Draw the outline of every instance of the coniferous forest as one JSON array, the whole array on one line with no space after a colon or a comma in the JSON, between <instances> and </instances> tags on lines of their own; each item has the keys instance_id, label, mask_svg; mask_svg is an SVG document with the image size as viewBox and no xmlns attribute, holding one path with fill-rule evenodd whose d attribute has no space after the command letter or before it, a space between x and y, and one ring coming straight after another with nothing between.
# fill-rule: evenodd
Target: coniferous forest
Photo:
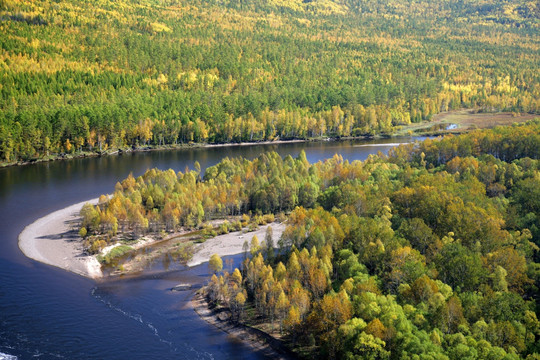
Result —
<instances>
[{"instance_id":1,"label":"coniferous forest","mask_svg":"<svg viewBox=\"0 0 540 360\"><path fill-rule=\"evenodd\" d=\"M251 161L242 158L226 159L202 173L197 169L185 172L150 170L140 177L131 176L117 184L113 195L96 206L86 205L82 212L85 237L94 248L103 247L118 230L140 234L200 226L209 219L230 216L242 218L271 216L284 211L287 226L278 243L273 245L271 234L263 240L253 238L241 268L213 275L205 292L210 302L231 311L233 321L262 321L301 355L308 357L347 359L537 359L539 351L540 323L538 319L540 220L540 120L525 124L480 131L400 146L386 155L372 156L365 161L346 162L338 156L310 165L303 152L295 159L268 152Z\"/></svg>"},{"instance_id":2,"label":"coniferous forest","mask_svg":"<svg viewBox=\"0 0 540 360\"><path fill-rule=\"evenodd\" d=\"M195 143L210 143L391 134L400 126L431 119L434 114L455 109L468 108L489 112L539 113L540 109L539 52L540 7L536 1L518 0L473 1L345 0L283 1L279 0L167 1L148 0L92 1L28 1L0 0L0 161L10 163L84 152Z\"/></svg>"},{"instance_id":3,"label":"coniferous forest","mask_svg":"<svg viewBox=\"0 0 540 360\"><path fill-rule=\"evenodd\" d=\"M0 0L0 161L2 165L122 150L204 144L353 137L391 136L440 113L465 109L485 113L540 114L540 4L529 0L219 0ZM194 233L212 236L233 230L253 230L277 219L285 224L279 242L274 245L270 226L265 239L246 241L244 259L240 268L224 272L217 253L209 264L215 273L203 290L210 305L229 313L231 322L257 326L276 337L303 359L540 359L540 326L538 304L540 279L540 119L523 123L403 145L361 161L347 162L339 156L311 164L303 151L295 158L271 152L252 160L227 158L203 171L198 163L184 171L151 169L118 182L110 195L82 207L79 231L86 254L97 254L120 239L128 243L150 233L155 239ZM134 250L125 244L101 259L105 264ZM193 248L183 247L175 255L184 261L192 255Z\"/></svg>"}]
</instances>

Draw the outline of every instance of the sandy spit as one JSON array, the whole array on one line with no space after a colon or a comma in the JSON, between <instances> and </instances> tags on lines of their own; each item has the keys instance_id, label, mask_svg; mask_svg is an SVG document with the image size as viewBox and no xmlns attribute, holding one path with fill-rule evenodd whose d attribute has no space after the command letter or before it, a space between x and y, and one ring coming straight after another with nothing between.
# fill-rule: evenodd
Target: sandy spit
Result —
<instances>
[{"instance_id":1,"label":"sandy spit","mask_svg":"<svg viewBox=\"0 0 540 360\"><path fill-rule=\"evenodd\" d=\"M26 256L37 261L64 269L78 274L85 277L95 279L103 277L100 264L94 255L85 254L77 229L80 219L79 213L84 204L89 203L94 205L98 203L98 198L75 204L42 217L26 227L19 236L19 247ZM197 246L193 257L187 266L195 266L208 261L212 255L216 253L221 256L235 255L243 252L242 248L245 240L250 243L253 236L257 236L260 242L264 240L267 226L261 226L256 231L245 233L241 232L233 232L212 238ZM274 223L270 225L273 230L273 238L275 247L286 225ZM133 248L138 248L153 241L149 238L144 238ZM118 245L114 244L111 248Z\"/></svg>"},{"instance_id":2,"label":"sandy spit","mask_svg":"<svg viewBox=\"0 0 540 360\"><path fill-rule=\"evenodd\" d=\"M76 229L79 221L79 212L85 203L97 204L98 198L75 204L63 209L56 211L37 220L25 228L19 236L19 247L26 256L40 262L61 268L89 278L95 279L103 276L100 265L95 256L84 254L81 240Z\"/></svg>"}]
</instances>

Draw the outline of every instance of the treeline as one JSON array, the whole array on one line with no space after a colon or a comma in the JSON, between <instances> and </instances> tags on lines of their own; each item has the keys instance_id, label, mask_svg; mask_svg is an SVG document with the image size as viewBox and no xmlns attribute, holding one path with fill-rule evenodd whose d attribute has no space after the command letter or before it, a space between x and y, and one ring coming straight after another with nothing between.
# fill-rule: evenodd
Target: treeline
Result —
<instances>
[{"instance_id":1,"label":"treeline","mask_svg":"<svg viewBox=\"0 0 540 360\"><path fill-rule=\"evenodd\" d=\"M35 159L65 153L196 142L229 142L358 135L390 134L399 126L430 119L434 114L464 107L488 111L538 112L540 95L538 68L538 5L532 2L498 1L494 3L446 2L326 1L214 1L98 1L90 4L76 0L57 2L3 0L0 4L0 160L6 162Z\"/></svg>"},{"instance_id":2,"label":"treeline","mask_svg":"<svg viewBox=\"0 0 540 360\"><path fill-rule=\"evenodd\" d=\"M296 351L306 357L349 359L503 359L536 358L539 353L540 324L538 320L539 264L540 165L538 155L540 122L536 121L526 125L483 131L398 148L387 157L372 156L367 161L349 163L336 157L321 163L307 165L306 179L314 186L316 195L308 205L296 207L288 218L288 225L279 243L280 251L275 253L265 244L252 243L251 254L240 270L213 276L207 288L207 297L214 303L230 308L233 321L266 321L265 328L286 339ZM463 152L445 158L438 155L454 145ZM534 134L528 147L519 144L529 134Z\"/></svg>"}]
</instances>

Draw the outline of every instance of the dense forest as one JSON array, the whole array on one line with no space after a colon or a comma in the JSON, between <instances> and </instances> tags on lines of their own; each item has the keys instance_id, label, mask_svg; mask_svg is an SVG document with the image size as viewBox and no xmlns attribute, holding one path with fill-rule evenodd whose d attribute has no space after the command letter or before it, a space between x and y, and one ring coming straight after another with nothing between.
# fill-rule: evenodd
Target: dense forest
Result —
<instances>
[{"instance_id":1,"label":"dense forest","mask_svg":"<svg viewBox=\"0 0 540 360\"><path fill-rule=\"evenodd\" d=\"M463 107L487 111L540 112L539 44L540 8L537 1L517 0L472 1L422 0L265 1L255 0L180 0L58 1L0 0L0 162L9 163L81 152L176 144L250 141L301 138L354 136L390 134L399 126L430 119L434 114Z\"/></svg>"},{"instance_id":2,"label":"dense forest","mask_svg":"<svg viewBox=\"0 0 540 360\"><path fill-rule=\"evenodd\" d=\"M156 232L203 226L206 220L226 216L243 219L285 212L288 224L275 250L271 241L254 240L241 269L214 275L207 286L209 301L230 308L234 321L257 318L269 323L299 353L310 357L350 359L537 359L540 352L540 323L538 319L538 299L540 280L540 119L523 124L486 130L401 146L384 155L371 156L365 161L347 162L337 155L323 162L309 164L303 152L295 159L268 152L251 161L241 158L225 159L202 174L199 167L183 172L151 170L136 178L132 176L117 184L113 195L102 198L97 206L87 205L82 209L83 221L81 230L91 248L98 249L119 230L138 236L148 231Z\"/></svg>"}]
</instances>

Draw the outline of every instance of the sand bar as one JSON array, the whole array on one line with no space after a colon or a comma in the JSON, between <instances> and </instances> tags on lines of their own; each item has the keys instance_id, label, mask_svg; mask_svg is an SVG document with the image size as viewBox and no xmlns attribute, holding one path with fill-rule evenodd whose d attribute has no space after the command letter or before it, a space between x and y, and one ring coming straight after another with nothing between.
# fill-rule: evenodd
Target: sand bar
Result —
<instances>
[{"instance_id":1,"label":"sand bar","mask_svg":"<svg viewBox=\"0 0 540 360\"><path fill-rule=\"evenodd\" d=\"M100 264L95 255L89 255L84 252L82 241L78 234L78 225L80 221L79 213L84 204L89 203L94 205L98 203L98 198L75 204L42 217L26 227L19 236L19 247L26 256L37 261L64 269L78 274L85 277L95 279L103 277ZM261 226L256 231L245 233L241 232L233 232L212 238L197 246L193 257L187 266L195 266L208 261L212 255L216 253L221 256L235 255L243 252L243 245L246 240L250 243L253 236L257 236L260 242L264 240L267 226ZM271 226L273 230L273 238L275 246L285 228L285 224L272 223ZM153 241L148 238L143 238L138 244L131 247L138 248ZM119 245L114 243L110 248Z\"/></svg>"},{"instance_id":2,"label":"sand bar","mask_svg":"<svg viewBox=\"0 0 540 360\"><path fill-rule=\"evenodd\" d=\"M267 227L271 225L273 232L273 236L274 246L277 246L278 241L286 226L285 223L273 223L266 226L260 226L256 231L244 233L245 232L239 231L217 236L207 240L196 247L192 260L188 262L188 266L193 266L201 264L208 261L213 254L219 254L221 257L243 253L243 245L246 240L250 243L255 234L261 243L264 241Z\"/></svg>"},{"instance_id":3,"label":"sand bar","mask_svg":"<svg viewBox=\"0 0 540 360\"><path fill-rule=\"evenodd\" d=\"M94 199L75 204L42 217L26 227L19 236L19 247L26 256L35 260L67 270L89 278L99 278L103 276L100 267L100 265L95 256L88 255L84 253L81 239L78 234L77 227L80 218L79 213L84 204L89 203L96 205L99 199Z\"/></svg>"}]
</instances>

